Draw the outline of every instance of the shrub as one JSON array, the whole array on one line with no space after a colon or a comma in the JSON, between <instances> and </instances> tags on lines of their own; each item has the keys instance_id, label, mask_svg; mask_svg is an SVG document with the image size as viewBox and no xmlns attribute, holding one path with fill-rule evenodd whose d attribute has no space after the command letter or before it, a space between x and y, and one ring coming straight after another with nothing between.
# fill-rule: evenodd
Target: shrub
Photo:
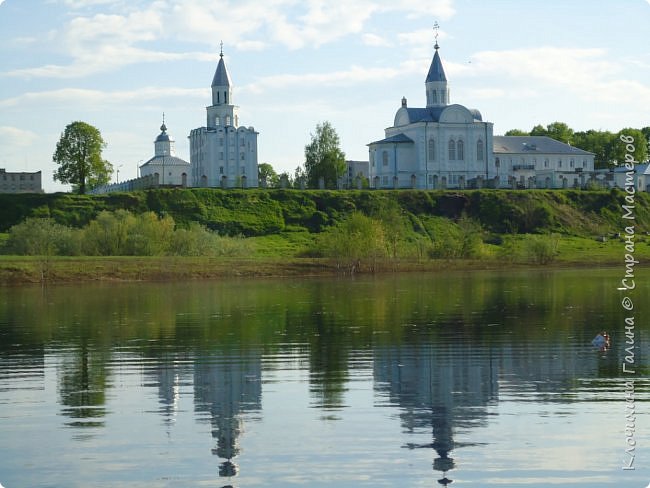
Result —
<instances>
[{"instance_id":1,"label":"shrub","mask_svg":"<svg viewBox=\"0 0 650 488\"><path fill-rule=\"evenodd\" d=\"M527 235L524 241L524 249L529 259L537 264L547 264L553 261L558 254L559 239L557 235Z\"/></svg>"},{"instance_id":2,"label":"shrub","mask_svg":"<svg viewBox=\"0 0 650 488\"><path fill-rule=\"evenodd\" d=\"M9 253L22 255L49 256L61 254L68 255L79 254L80 249L78 236L78 232L68 227L58 224L49 218L28 218L23 222L14 226L10 229L6 244L6 248Z\"/></svg>"}]
</instances>

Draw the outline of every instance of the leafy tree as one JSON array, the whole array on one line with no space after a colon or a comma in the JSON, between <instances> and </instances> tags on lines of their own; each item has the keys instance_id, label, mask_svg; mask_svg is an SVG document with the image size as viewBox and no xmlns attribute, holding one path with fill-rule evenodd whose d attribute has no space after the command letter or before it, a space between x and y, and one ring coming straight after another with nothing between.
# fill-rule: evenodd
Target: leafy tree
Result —
<instances>
[{"instance_id":1,"label":"leafy tree","mask_svg":"<svg viewBox=\"0 0 650 488\"><path fill-rule=\"evenodd\" d=\"M574 132L566 123L556 121L549 124L545 127L539 124L533 127L530 133L531 136L546 136L564 143L571 143Z\"/></svg>"},{"instance_id":2,"label":"leafy tree","mask_svg":"<svg viewBox=\"0 0 650 488\"><path fill-rule=\"evenodd\" d=\"M77 193L84 194L89 189L108 183L113 170L111 164L102 158L102 151L106 145L98 129L84 122L76 121L67 125L57 144L52 160L60 166L54 173L54 179L64 183L72 184Z\"/></svg>"},{"instance_id":3,"label":"leafy tree","mask_svg":"<svg viewBox=\"0 0 650 488\"><path fill-rule=\"evenodd\" d=\"M616 135L608 131L603 131L589 130L587 131L574 133L573 142L574 146L584 150L595 154L594 163L594 168L606 168L614 159L613 151L616 138Z\"/></svg>"},{"instance_id":4,"label":"leafy tree","mask_svg":"<svg viewBox=\"0 0 650 488\"><path fill-rule=\"evenodd\" d=\"M308 185L313 188L318 188L319 178L324 178L326 188L336 188L339 176L343 176L346 168L345 159L345 155L339 146L340 144L339 138L331 123L326 121L316 126L316 133L311 135L311 142L305 146L305 170L307 174Z\"/></svg>"},{"instance_id":5,"label":"leafy tree","mask_svg":"<svg viewBox=\"0 0 650 488\"><path fill-rule=\"evenodd\" d=\"M530 133L519 129L512 129L510 130L509 130L503 135L508 136L526 136L530 135Z\"/></svg>"},{"instance_id":6,"label":"leafy tree","mask_svg":"<svg viewBox=\"0 0 650 488\"><path fill-rule=\"evenodd\" d=\"M267 187L271 188L275 188L279 186L279 180L280 178L270 163L262 163L258 165L258 172L260 181L266 181Z\"/></svg>"},{"instance_id":7,"label":"leafy tree","mask_svg":"<svg viewBox=\"0 0 650 488\"><path fill-rule=\"evenodd\" d=\"M633 138L634 142L630 144L636 149L632 153L634 160L640 163L646 161L648 154L648 143L642 131L638 129L628 128L624 128L616 134L615 140L613 146L613 153L614 159L620 164L624 164L626 156L629 152L626 143L620 140L620 136L622 135Z\"/></svg>"}]
</instances>

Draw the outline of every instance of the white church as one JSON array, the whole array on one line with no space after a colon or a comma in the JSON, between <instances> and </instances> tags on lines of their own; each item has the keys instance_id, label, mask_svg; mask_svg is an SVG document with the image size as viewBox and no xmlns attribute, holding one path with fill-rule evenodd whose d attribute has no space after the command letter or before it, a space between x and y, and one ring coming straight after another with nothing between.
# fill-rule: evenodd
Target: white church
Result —
<instances>
[{"instance_id":1,"label":"white church","mask_svg":"<svg viewBox=\"0 0 650 488\"><path fill-rule=\"evenodd\" d=\"M232 82L224 61L222 52L211 84L212 98L212 105L207 107L206 126L194 129L190 133L189 138L190 146L191 186L196 187L243 188L258 187L258 166L257 133L254 128L240 125L238 106L234 105Z\"/></svg>"},{"instance_id":2,"label":"white church","mask_svg":"<svg viewBox=\"0 0 650 488\"><path fill-rule=\"evenodd\" d=\"M395 114L393 125L385 129L385 138L369 144L369 178L371 188L380 189L412 188L420 189L469 188L556 188L581 187L594 178L594 154L546 137L522 136L493 136L493 123L484 121L480 111L457 104L451 104L449 87L436 40L435 51L425 82L426 107L409 107L406 98L402 98L401 106Z\"/></svg>"}]
</instances>

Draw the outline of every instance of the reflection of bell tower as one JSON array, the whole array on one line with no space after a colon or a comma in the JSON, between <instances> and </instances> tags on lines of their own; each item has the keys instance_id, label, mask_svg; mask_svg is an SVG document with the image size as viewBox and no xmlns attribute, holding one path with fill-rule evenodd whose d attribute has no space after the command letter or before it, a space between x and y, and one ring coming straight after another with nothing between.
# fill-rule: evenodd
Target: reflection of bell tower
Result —
<instances>
[{"instance_id":1,"label":"reflection of bell tower","mask_svg":"<svg viewBox=\"0 0 650 488\"><path fill-rule=\"evenodd\" d=\"M238 467L234 460L240 453L238 439L243 431L242 413L261 410L261 356L247 356L243 355L219 356L209 363L195 365L195 408L197 412L208 413L211 426L211 434L217 445L212 450L212 454L222 459L219 468L219 477L231 478L237 475Z\"/></svg>"},{"instance_id":2,"label":"reflection of bell tower","mask_svg":"<svg viewBox=\"0 0 650 488\"><path fill-rule=\"evenodd\" d=\"M432 442L420 443L409 443L402 447L410 449L431 449L435 451L433 469L440 472L437 483L446 487L454 481L447 476L455 467L454 459L450 457L452 451L462 446L455 444L453 437L454 428L471 428L486 417L485 406L496 396L497 378L489 357L477 356L471 345L458 342L423 345L405 344L398 347L381 349L375 352L374 363L375 388L388 393L392 404L398 405L402 410L400 417L406 430L414 434L425 429L432 432Z\"/></svg>"}]
</instances>

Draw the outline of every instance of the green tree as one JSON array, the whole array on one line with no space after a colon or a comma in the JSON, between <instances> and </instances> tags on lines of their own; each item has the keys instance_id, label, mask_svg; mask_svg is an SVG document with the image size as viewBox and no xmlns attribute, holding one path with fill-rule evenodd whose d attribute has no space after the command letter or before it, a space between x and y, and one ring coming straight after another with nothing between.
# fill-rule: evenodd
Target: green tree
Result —
<instances>
[{"instance_id":1,"label":"green tree","mask_svg":"<svg viewBox=\"0 0 650 488\"><path fill-rule=\"evenodd\" d=\"M89 189L108 183L113 170L111 164L102 158L102 151L106 145L98 129L84 122L76 121L67 125L58 142L53 157L53 161L60 166L54 173L54 180L71 184L78 193L83 194Z\"/></svg>"},{"instance_id":2,"label":"green tree","mask_svg":"<svg viewBox=\"0 0 650 488\"><path fill-rule=\"evenodd\" d=\"M548 136L548 132L546 128L540 124L538 124L531 129L530 134L532 136Z\"/></svg>"},{"instance_id":3,"label":"green tree","mask_svg":"<svg viewBox=\"0 0 650 488\"><path fill-rule=\"evenodd\" d=\"M566 123L556 121L547 125L546 128L539 124L534 126L530 133L531 136L546 136L564 143L571 143L574 132Z\"/></svg>"},{"instance_id":4,"label":"green tree","mask_svg":"<svg viewBox=\"0 0 650 488\"><path fill-rule=\"evenodd\" d=\"M634 151L631 153L635 161L639 163L645 162L648 156L648 143L641 129L625 128L617 133L613 146L614 146L613 157L620 164L624 163L626 159L626 154L630 153L628 150L630 145L634 147ZM631 137L633 141L629 144L628 144L620 139L621 136Z\"/></svg>"},{"instance_id":5,"label":"green tree","mask_svg":"<svg viewBox=\"0 0 650 488\"><path fill-rule=\"evenodd\" d=\"M272 188L277 188L279 185L279 176L274 169L271 164L267 163L262 163L258 165L258 172L260 181L266 181L267 187Z\"/></svg>"},{"instance_id":6,"label":"green tree","mask_svg":"<svg viewBox=\"0 0 650 488\"><path fill-rule=\"evenodd\" d=\"M510 130L509 130L503 135L508 136L526 136L530 135L530 133L519 129L512 129Z\"/></svg>"},{"instance_id":7,"label":"green tree","mask_svg":"<svg viewBox=\"0 0 650 488\"><path fill-rule=\"evenodd\" d=\"M594 161L595 168L605 168L610 165L614 158L613 152L616 135L608 131L604 131L588 130L589 131L578 132L574 133L573 142L574 146L584 150L595 154Z\"/></svg>"},{"instance_id":8,"label":"green tree","mask_svg":"<svg viewBox=\"0 0 650 488\"><path fill-rule=\"evenodd\" d=\"M336 188L339 177L343 176L346 168L344 152L339 147L340 144L339 137L330 122L326 121L316 126L316 133L311 135L311 142L305 146L305 170L307 174L308 185L313 188L317 188L319 183L320 177L324 179L326 188Z\"/></svg>"}]
</instances>

